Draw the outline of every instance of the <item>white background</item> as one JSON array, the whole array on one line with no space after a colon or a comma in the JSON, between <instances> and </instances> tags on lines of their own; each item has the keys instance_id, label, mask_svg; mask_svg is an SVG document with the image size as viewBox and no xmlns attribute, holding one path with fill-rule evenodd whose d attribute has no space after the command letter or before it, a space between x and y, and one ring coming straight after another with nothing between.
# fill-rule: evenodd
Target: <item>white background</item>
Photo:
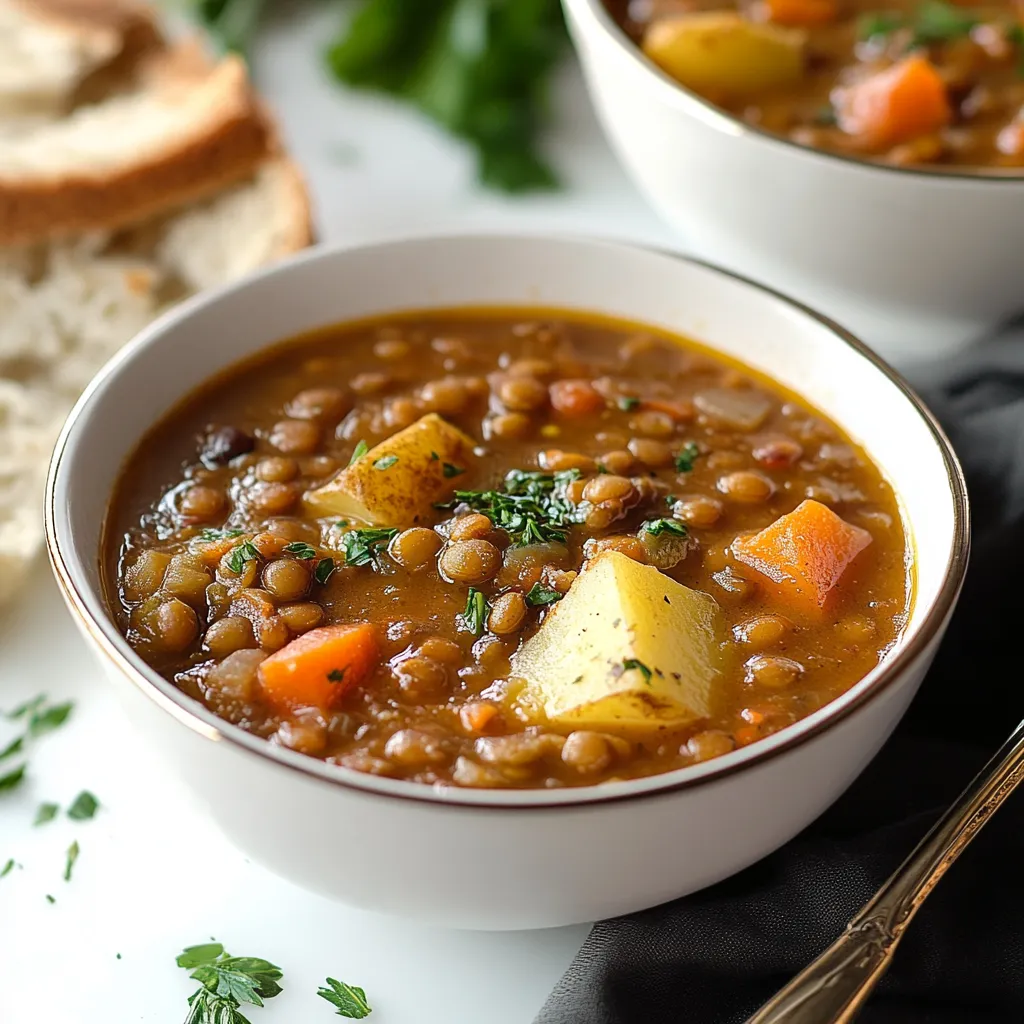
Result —
<instances>
[{"instance_id":1,"label":"white background","mask_svg":"<svg viewBox=\"0 0 1024 1024\"><path fill-rule=\"evenodd\" d=\"M74 699L76 709L67 727L38 741L31 750L29 778L19 791L0 797L0 866L11 856L22 866L0 881L0 1022L6 1024L117 1024L140 1021L181 1024L193 984L173 962L180 948L216 937L233 953L266 957L285 969L285 993L250 1015L254 1024L303 1024L341 1019L313 993L327 974L364 987L374 1008L373 1024L528 1024L586 935L585 926L537 933L483 935L441 931L351 911L273 877L226 843L174 781L173 767L155 762L103 684L59 597L42 559L24 601L0 617L0 710L45 690L53 699ZM258 83L280 115L291 151L308 172L321 239L358 241L410 231L498 228L552 230L630 238L662 245L678 245L625 179L599 133L574 65L566 67L553 96L555 123L548 148L568 187L563 193L514 200L483 193L474 186L472 158L427 123L379 98L345 93L329 81L319 59L339 15L316 9L274 24L262 37L254 64ZM68 804L83 787L95 792L104 806L93 822L75 823L62 818L37 829L30 824L41 801ZM64 851L77 838L82 850L71 884L63 882ZM0 720L0 750L14 733ZM374 843L373 835L352 835L352 843ZM345 871L344 850L338 850L338 871Z\"/></svg>"}]
</instances>

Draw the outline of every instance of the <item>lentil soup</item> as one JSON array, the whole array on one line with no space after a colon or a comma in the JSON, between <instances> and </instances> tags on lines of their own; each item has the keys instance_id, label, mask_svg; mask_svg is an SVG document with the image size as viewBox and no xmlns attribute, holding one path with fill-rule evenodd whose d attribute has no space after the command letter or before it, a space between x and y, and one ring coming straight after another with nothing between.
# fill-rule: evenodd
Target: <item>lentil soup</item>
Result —
<instances>
[{"instance_id":1,"label":"lentil soup","mask_svg":"<svg viewBox=\"0 0 1024 1024\"><path fill-rule=\"evenodd\" d=\"M604 0L615 19L652 60L677 81L747 122L808 146L900 166L1008 169L1024 167L1024 9L1014 0L951 3L946 0L648 0Z\"/></svg>"},{"instance_id":2,"label":"lentil soup","mask_svg":"<svg viewBox=\"0 0 1024 1024\"><path fill-rule=\"evenodd\" d=\"M558 311L470 309L409 314L330 328L280 345L209 382L153 429L128 461L107 520L104 565L111 608L126 639L151 666L222 718L282 746L355 769L423 783L481 787L560 787L655 774L713 758L784 728L843 693L879 663L903 630L911 595L909 547L893 492L869 459L825 417L769 380L693 344L638 325Z\"/></svg>"}]
</instances>

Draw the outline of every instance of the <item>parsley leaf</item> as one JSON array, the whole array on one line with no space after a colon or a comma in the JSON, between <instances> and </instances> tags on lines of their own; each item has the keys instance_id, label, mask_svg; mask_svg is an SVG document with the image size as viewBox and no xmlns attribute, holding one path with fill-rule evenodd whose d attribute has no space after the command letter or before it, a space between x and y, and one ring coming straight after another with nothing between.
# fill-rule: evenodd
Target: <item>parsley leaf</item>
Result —
<instances>
[{"instance_id":1,"label":"parsley leaf","mask_svg":"<svg viewBox=\"0 0 1024 1024\"><path fill-rule=\"evenodd\" d=\"M373 462L373 469L380 471L386 471L396 464L399 460L398 456L394 455L387 455L379 458Z\"/></svg>"},{"instance_id":2,"label":"parsley leaf","mask_svg":"<svg viewBox=\"0 0 1024 1024\"><path fill-rule=\"evenodd\" d=\"M681 473L692 472L695 460L700 456L700 450L697 444L691 441L686 443L680 451L675 455L675 469Z\"/></svg>"},{"instance_id":3,"label":"parsley leaf","mask_svg":"<svg viewBox=\"0 0 1024 1024\"><path fill-rule=\"evenodd\" d=\"M344 669L334 669L327 673L327 680L333 683L339 683L343 682L347 669L343 668Z\"/></svg>"},{"instance_id":4,"label":"parsley leaf","mask_svg":"<svg viewBox=\"0 0 1024 1024\"><path fill-rule=\"evenodd\" d=\"M349 464L350 466L366 454L369 450L369 446L365 440L360 440L353 451Z\"/></svg>"},{"instance_id":5,"label":"parsley leaf","mask_svg":"<svg viewBox=\"0 0 1024 1024\"><path fill-rule=\"evenodd\" d=\"M66 862L64 876L65 882L70 882L74 866L79 856L80 850L79 844L76 839L69 847L66 853Z\"/></svg>"},{"instance_id":6,"label":"parsley leaf","mask_svg":"<svg viewBox=\"0 0 1024 1024\"><path fill-rule=\"evenodd\" d=\"M59 805L55 803L41 803L38 808L33 823L34 826L39 826L53 820L60 811Z\"/></svg>"},{"instance_id":7,"label":"parsley leaf","mask_svg":"<svg viewBox=\"0 0 1024 1024\"><path fill-rule=\"evenodd\" d=\"M0 750L0 761L12 756L21 752L24 744L24 737L18 736L13 740L2 750Z\"/></svg>"},{"instance_id":8,"label":"parsley leaf","mask_svg":"<svg viewBox=\"0 0 1024 1024\"><path fill-rule=\"evenodd\" d=\"M444 478L454 478L466 472L464 468L459 467L447 462L443 463L443 474Z\"/></svg>"},{"instance_id":9,"label":"parsley leaf","mask_svg":"<svg viewBox=\"0 0 1024 1024\"><path fill-rule=\"evenodd\" d=\"M857 32L859 40L866 41L877 37L882 38L903 27L906 23L904 18L899 12L878 12L864 14L857 20Z\"/></svg>"},{"instance_id":10,"label":"parsley leaf","mask_svg":"<svg viewBox=\"0 0 1024 1024\"><path fill-rule=\"evenodd\" d=\"M200 982L201 986L189 999L190 1012L185 1024L249 1024L239 1010L241 1003L263 1006L264 1000L274 997L282 990L278 982L283 975L279 967L263 959L250 957L234 957L227 954L219 942L187 947L176 959L178 966L186 969L193 968L189 976Z\"/></svg>"},{"instance_id":11,"label":"parsley leaf","mask_svg":"<svg viewBox=\"0 0 1024 1024\"><path fill-rule=\"evenodd\" d=\"M979 24L979 19L958 6L939 0L925 0L918 9L913 25L914 33L911 45L913 47L943 42L966 36Z\"/></svg>"},{"instance_id":12,"label":"parsley leaf","mask_svg":"<svg viewBox=\"0 0 1024 1024\"><path fill-rule=\"evenodd\" d=\"M55 705L42 709L33 711L29 719L28 728L29 735L34 738L58 728L63 725L73 710L73 702L69 701L59 705Z\"/></svg>"},{"instance_id":13,"label":"parsley leaf","mask_svg":"<svg viewBox=\"0 0 1024 1024\"><path fill-rule=\"evenodd\" d=\"M0 869L0 878L4 878L12 871L15 866L15 862L13 858L9 858L4 865L2 869Z\"/></svg>"},{"instance_id":14,"label":"parsley leaf","mask_svg":"<svg viewBox=\"0 0 1024 1024\"><path fill-rule=\"evenodd\" d=\"M641 404L641 400L637 397L633 396L621 396L617 401L618 408L624 411L631 411L637 408Z\"/></svg>"},{"instance_id":15,"label":"parsley leaf","mask_svg":"<svg viewBox=\"0 0 1024 1024\"><path fill-rule=\"evenodd\" d=\"M214 942L184 948L182 953L177 956L176 963L181 968L191 968L214 961L224 953L223 944Z\"/></svg>"},{"instance_id":16,"label":"parsley leaf","mask_svg":"<svg viewBox=\"0 0 1024 1024\"><path fill-rule=\"evenodd\" d=\"M47 699L45 694L41 694L18 706L13 710L6 713L4 717L13 721L27 716L35 712Z\"/></svg>"},{"instance_id":17,"label":"parsley leaf","mask_svg":"<svg viewBox=\"0 0 1024 1024\"><path fill-rule=\"evenodd\" d=\"M260 552L251 541L247 540L232 550L227 557L226 564L229 570L236 575L240 575L244 572L247 561L258 561L261 557Z\"/></svg>"},{"instance_id":18,"label":"parsley leaf","mask_svg":"<svg viewBox=\"0 0 1024 1024\"><path fill-rule=\"evenodd\" d=\"M490 610L489 605L484 594L474 588L470 588L468 592L467 601L464 611L457 618L459 628L478 636L482 635L485 630L486 621Z\"/></svg>"},{"instance_id":19,"label":"parsley leaf","mask_svg":"<svg viewBox=\"0 0 1024 1024\"><path fill-rule=\"evenodd\" d=\"M73 820L89 820L94 816L99 806L99 802L95 796L88 791L81 791L72 803L67 812L67 816Z\"/></svg>"},{"instance_id":20,"label":"parsley leaf","mask_svg":"<svg viewBox=\"0 0 1024 1024\"><path fill-rule=\"evenodd\" d=\"M203 541L214 541L222 539L232 539L243 535L244 531L240 529L226 529L204 528L199 535L199 539Z\"/></svg>"},{"instance_id":21,"label":"parsley leaf","mask_svg":"<svg viewBox=\"0 0 1024 1024\"><path fill-rule=\"evenodd\" d=\"M398 532L395 528L357 529L344 534L343 541L346 565L357 566L367 565L378 560L382 552Z\"/></svg>"},{"instance_id":22,"label":"parsley leaf","mask_svg":"<svg viewBox=\"0 0 1024 1024\"><path fill-rule=\"evenodd\" d=\"M14 789L22 783L27 766L23 764L0 777L0 792L9 791Z\"/></svg>"},{"instance_id":23,"label":"parsley leaf","mask_svg":"<svg viewBox=\"0 0 1024 1024\"><path fill-rule=\"evenodd\" d=\"M317 557L317 551L309 544L299 541L287 544L283 549L284 552L295 555L299 560L311 560Z\"/></svg>"},{"instance_id":24,"label":"parsley leaf","mask_svg":"<svg viewBox=\"0 0 1024 1024\"><path fill-rule=\"evenodd\" d=\"M537 581L526 595L525 599L527 604L534 607L543 606L557 602L563 597L563 594L555 590L544 587Z\"/></svg>"},{"instance_id":25,"label":"parsley leaf","mask_svg":"<svg viewBox=\"0 0 1024 1024\"><path fill-rule=\"evenodd\" d=\"M445 510L464 505L487 516L499 528L507 532L514 546L523 546L536 543L564 543L567 536L567 527L578 521L577 508L567 496L567 486L581 475L579 469L548 473L513 470L506 474L503 491L456 491L454 501L437 505Z\"/></svg>"},{"instance_id":26,"label":"parsley leaf","mask_svg":"<svg viewBox=\"0 0 1024 1024\"><path fill-rule=\"evenodd\" d=\"M50 894L46 894L45 898L51 905L56 903L56 899Z\"/></svg>"},{"instance_id":27,"label":"parsley leaf","mask_svg":"<svg viewBox=\"0 0 1024 1024\"><path fill-rule=\"evenodd\" d=\"M642 675L646 684L650 685L652 674L651 670L647 665L635 658L632 658L623 660L623 670L627 671L637 669Z\"/></svg>"},{"instance_id":28,"label":"parsley leaf","mask_svg":"<svg viewBox=\"0 0 1024 1024\"><path fill-rule=\"evenodd\" d=\"M366 1017L372 1012L363 989L341 982L329 977L326 980L326 987L321 986L318 990L317 994L337 1008L337 1015L351 1019L362 1019Z\"/></svg>"},{"instance_id":29,"label":"parsley leaf","mask_svg":"<svg viewBox=\"0 0 1024 1024\"><path fill-rule=\"evenodd\" d=\"M658 536L664 533L670 533L682 537L686 537L688 533L687 527L682 523L674 519L662 518L650 520L643 523L639 532Z\"/></svg>"},{"instance_id":30,"label":"parsley leaf","mask_svg":"<svg viewBox=\"0 0 1024 1024\"><path fill-rule=\"evenodd\" d=\"M326 584L331 577L336 572L337 567L334 559L329 557L320 559L314 570L314 578L317 583L322 585Z\"/></svg>"}]
</instances>

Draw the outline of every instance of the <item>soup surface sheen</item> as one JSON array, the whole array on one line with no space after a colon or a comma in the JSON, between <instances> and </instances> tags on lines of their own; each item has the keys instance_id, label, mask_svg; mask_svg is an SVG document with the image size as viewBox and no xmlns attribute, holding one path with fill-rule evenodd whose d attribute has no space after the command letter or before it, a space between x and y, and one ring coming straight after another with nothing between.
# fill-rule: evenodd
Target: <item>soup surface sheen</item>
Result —
<instances>
[{"instance_id":1,"label":"soup surface sheen","mask_svg":"<svg viewBox=\"0 0 1024 1024\"><path fill-rule=\"evenodd\" d=\"M898 165L1015 168L1024 167L1024 31L1021 6L1012 0L956 4L943 0L723 0L605 0L613 16L653 61L683 84L747 122L809 146Z\"/></svg>"},{"instance_id":2,"label":"soup surface sheen","mask_svg":"<svg viewBox=\"0 0 1024 1024\"><path fill-rule=\"evenodd\" d=\"M128 641L151 666L221 717L269 741L355 769L419 782L477 787L561 787L655 774L712 758L786 727L838 696L878 664L904 627L910 596L908 547L894 494L867 457L821 414L749 370L642 326L553 310L432 311L336 327L285 343L219 376L187 400L145 437L123 473L108 521L105 563L113 612Z\"/></svg>"}]
</instances>

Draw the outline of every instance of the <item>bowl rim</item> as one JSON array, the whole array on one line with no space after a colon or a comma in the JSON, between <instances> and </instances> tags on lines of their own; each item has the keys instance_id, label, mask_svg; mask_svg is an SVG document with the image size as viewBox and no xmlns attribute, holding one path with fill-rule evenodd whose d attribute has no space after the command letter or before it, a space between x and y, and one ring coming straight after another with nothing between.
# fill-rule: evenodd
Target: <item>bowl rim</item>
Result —
<instances>
[{"instance_id":1,"label":"bowl rim","mask_svg":"<svg viewBox=\"0 0 1024 1024\"><path fill-rule=\"evenodd\" d=\"M780 145L807 158L833 161L860 169L867 173L882 172L937 182L948 181L965 181L1007 185L1024 183L1024 169L975 168L968 171L935 167L901 166L874 161L801 144L744 121L722 109L676 81L645 55L638 45L628 37L609 12L603 0L561 0L568 11L589 17L599 30L621 50L635 70L642 72L657 87L670 105L682 108L684 112L696 116L711 126L734 136L749 135L770 144Z\"/></svg>"},{"instance_id":2,"label":"bowl rim","mask_svg":"<svg viewBox=\"0 0 1024 1024\"><path fill-rule=\"evenodd\" d=\"M579 809L616 802L664 797L751 769L816 738L881 695L925 652L945 625L962 587L970 551L970 513L965 478L952 446L934 416L902 376L851 333L823 315L780 292L711 263L656 246L563 233L457 233L402 236L377 242L316 246L234 283L196 295L161 315L118 351L94 377L66 419L48 465L44 507L45 542L54 574L72 617L115 669L161 709L199 735L320 781L370 797L380 796L459 809L487 809L494 812ZM339 256L423 242L457 244L469 241L501 244L509 241L597 246L611 250L651 253L703 269L775 301L811 320L870 364L900 392L918 414L942 457L953 505L952 541L939 590L914 636L849 690L809 716L760 741L709 761L638 779L561 789L477 789L425 784L371 775L288 750L225 721L150 668L130 647L105 609L103 594L95 602L106 613L96 616L85 593L76 584L72 565L81 573L97 552L83 556L70 536L67 551L58 531L57 493L69 441L80 423L87 419L94 395L129 362L134 353L160 341L172 327L239 290L258 289L263 281L283 273L301 273L304 266ZM852 692L872 676L872 680L857 693Z\"/></svg>"}]
</instances>

